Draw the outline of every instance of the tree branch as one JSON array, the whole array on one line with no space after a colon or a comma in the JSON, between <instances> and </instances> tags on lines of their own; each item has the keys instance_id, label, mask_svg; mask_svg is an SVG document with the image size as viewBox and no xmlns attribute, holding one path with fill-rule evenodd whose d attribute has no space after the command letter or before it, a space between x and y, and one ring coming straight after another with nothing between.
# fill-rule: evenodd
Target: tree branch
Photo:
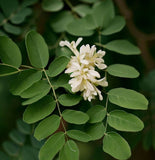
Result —
<instances>
[{"instance_id":1,"label":"tree branch","mask_svg":"<svg viewBox=\"0 0 155 160\"><path fill-rule=\"evenodd\" d=\"M148 71L149 71L155 68L155 63L153 58L150 53L148 45L149 40L150 41L155 40L155 34L146 34L142 32L137 28L135 24L134 24L132 11L129 9L125 1L126 0L114 0L114 1L118 7L122 15L125 17L126 21L127 27L129 30L131 34L136 40L139 47L141 51L141 55L145 64L147 72Z\"/></svg>"}]
</instances>

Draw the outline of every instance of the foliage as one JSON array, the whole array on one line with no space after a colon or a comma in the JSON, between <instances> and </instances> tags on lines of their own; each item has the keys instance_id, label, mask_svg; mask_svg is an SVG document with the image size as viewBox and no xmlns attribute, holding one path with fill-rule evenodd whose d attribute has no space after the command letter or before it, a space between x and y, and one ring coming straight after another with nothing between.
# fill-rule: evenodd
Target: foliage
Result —
<instances>
[{"instance_id":1,"label":"foliage","mask_svg":"<svg viewBox=\"0 0 155 160\"><path fill-rule=\"evenodd\" d=\"M16 35L20 35L23 31L21 25L25 22L26 18L32 14L32 9L28 6L30 6L37 2L37 0L26 0L21 3L20 1L16 0L7 1L5 0L0 0L0 10L1 8L0 15L0 34L4 35L11 34Z\"/></svg>"},{"instance_id":2,"label":"foliage","mask_svg":"<svg viewBox=\"0 0 155 160\"><path fill-rule=\"evenodd\" d=\"M4 141L2 145L3 147L3 151L0 151L0 159L7 160L15 160L20 159L24 160L28 159L33 160L38 160L38 153L40 148L43 144L43 141L39 142L32 136L32 126L27 124L20 119L18 120L17 121L17 129L12 130L9 134L9 136L10 140Z\"/></svg>"},{"instance_id":3,"label":"foliage","mask_svg":"<svg viewBox=\"0 0 155 160\"><path fill-rule=\"evenodd\" d=\"M75 36L83 36L85 41L103 48L110 58L114 55L125 56L125 60L130 56L138 56L140 53L140 49L126 38L120 39L110 37L119 32L124 28L125 24L124 18L116 14L114 5L112 0L106 0L102 1L94 0L86 0L78 1L75 7L67 0L65 2L72 10L65 9L63 0L43 0L41 5L44 11L52 12L51 17L47 31L48 37L45 30L45 37L34 30L29 31L25 38L25 44L28 61L26 65L22 63L23 49L19 49L18 45L6 36L0 36L0 58L2 63L0 65L0 76L5 76L15 74L15 78L10 87L10 92L15 95L25 99L22 105L28 105L25 110L23 116L23 120L29 124L35 124L34 136L38 141L46 140L39 152L39 160L50 160L56 158L66 160L79 159L79 150L76 141L85 142L95 141L101 139L103 143L103 151L109 154L113 157L120 160L128 159L131 155L131 150L129 144L122 136L122 132L136 132L141 131L144 127L143 122L134 114L134 110L146 110L148 107L148 101L141 93L121 86L114 86L110 83L112 79L116 77L120 78L129 79L137 78L140 74L134 67L126 64L111 64L113 62L108 62L110 65L105 70L101 70L101 75L105 75L109 83L108 89L102 89L105 98L101 101L97 99L91 102L85 102L79 92L76 94L72 92L71 87L68 83L70 78L64 71L71 58L72 53L64 47L60 48L58 45L62 39L68 40L75 39ZM13 19L9 17L14 12L21 15L20 12L9 10L9 14L4 12L6 10L0 2L2 11L11 23L20 24L24 21L25 17L29 15L24 11L21 19L17 16ZM14 132L10 135L17 144L23 141L22 136L17 136ZM34 3L28 0L20 4L26 8ZM10 153L6 146L11 145L10 142L4 145L5 152ZM21 152L26 157L30 147ZM17 149L12 155L16 157ZM12 33L16 34L12 28ZM10 31L3 27L8 32ZM49 38L50 33L52 36ZM113 109L113 107L119 109Z\"/></svg>"}]
</instances>

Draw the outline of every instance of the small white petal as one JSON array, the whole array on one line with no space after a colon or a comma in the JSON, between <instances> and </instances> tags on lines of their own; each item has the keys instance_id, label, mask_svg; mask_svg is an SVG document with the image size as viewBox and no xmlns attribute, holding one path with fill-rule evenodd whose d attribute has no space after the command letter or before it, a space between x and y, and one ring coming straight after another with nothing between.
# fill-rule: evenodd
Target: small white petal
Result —
<instances>
[{"instance_id":1,"label":"small white petal","mask_svg":"<svg viewBox=\"0 0 155 160\"><path fill-rule=\"evenodd\" d=\"M76 48L78 46L83 39L81 36L80 38L78 38L75 45L76 45Z\"/></svg>"},{"instance_id":2,"label":"small white petal","mask_svg":"<svg viewBox=\"0 0 155 160\"><path fill-rule=\"evenodd\" d=\"M103 57L104 56L106 52L101 50L100 50L96 53L100 55L100 57Z\"/></svg>"},{"instance_id":3,"label":"small white petal","mask_svg":"<svg viewBox=\"0 0 155 160\"><path fill-rule=\"evenodd\" d=\"M88 73L95 77L100 78L100 74L96 71L93 70L89 70Z\"/></svg>"}]
</instances>

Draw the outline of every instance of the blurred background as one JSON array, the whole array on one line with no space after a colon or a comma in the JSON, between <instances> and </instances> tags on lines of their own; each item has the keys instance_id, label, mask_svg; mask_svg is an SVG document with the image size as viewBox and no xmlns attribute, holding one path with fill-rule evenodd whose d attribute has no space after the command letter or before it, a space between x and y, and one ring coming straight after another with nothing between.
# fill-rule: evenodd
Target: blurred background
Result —
<instances>
[{"instance_id":1,"label":"blurred background","mask_svg":"<svg viewBox=\"0 0 155 160\"><path fill-rule=\"evenodd\" d=\"M115 4L115 11L126 17L127 26L120 32L108 38L110 39L124 37L136 43L140 48L142 52L141 56L133 56L128 58L118 55L113 55L113 57L106 55L106 63L116 63L116 62L129 64L134 66L138 69L141 75L137 80L117 79L111 80L111 84L114 86L122 86L133 89L143 93L149 100L149 110L140 112L137 111L133 113L139 115L145 124L145 128L142 132L138 133L127 133L123 134L124 137L129 143L132 148L132 156L129 160L155 160L155 0L113 0ZM16 127L17 119L22 118L22 114L25 108L21 104L22 100L18 97L12 95L9 91L9 85L12 81L13 75L8 77L0 77L0 150L2 150L2 143L10 138L8 136L10 131ZM24 50L23 46L24 42L22 38L27 31L27 27L36 28L38 32L44 35L46 41L54 44L55 40L57 39L55 33L49 30L49 26L48 19L50 19L50 14L42 11L39 2L35 3L28 7L33 9L33 14L29 17L27 17L28 25L25 29L26 22L22 23L21 25L24 29L23 35L15 35L9 32L7 34L16 41L19 45ZM102 152L102 143L99 139L98 141L86 144L82 143L78 143L80 151L80 160L110 160L114 159ZM79 1L69 0L75 6ZM24 52L23 53L24 61L27 62L27 59ZM4 32L0 24L0 30L3 34ZM56 38L49 39L49 35L51 35ZM4 1L0 0L0 5ZM70 8L66 5L65 5L66 9ZM2 11L0 7L0 15ZM53 53L51 49L51 57ZM86 41L90 41L87 38ZM104 42L104 36L103 39Z\"/></svg>"}]
</instances>

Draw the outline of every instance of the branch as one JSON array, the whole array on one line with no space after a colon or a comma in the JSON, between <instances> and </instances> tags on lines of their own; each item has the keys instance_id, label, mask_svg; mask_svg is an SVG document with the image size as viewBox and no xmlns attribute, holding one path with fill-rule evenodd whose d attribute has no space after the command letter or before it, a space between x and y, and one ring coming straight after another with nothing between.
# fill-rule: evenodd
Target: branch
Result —
<instances>
[{"instance_id":1,"label":"branch","mask_svg":"<svg viewBox=\"0 0 155 160\"><path fill-rule=\"evenodd\" d=\"M150 41L155 40L155 34L146 34L142 32L138 29L134 23L133 19L133 15L131 11L128 7L125 1L126 0L114 0L116 4L120 10L121 14L125 17L126 21L127 27L129 30L131 34L136 40L139 47L140 48L142 57L146 67L146 70L149 71L155 68L155 63L153 58L150 53L148 45L149 40Z\"/></svg>"}]
</instances>

